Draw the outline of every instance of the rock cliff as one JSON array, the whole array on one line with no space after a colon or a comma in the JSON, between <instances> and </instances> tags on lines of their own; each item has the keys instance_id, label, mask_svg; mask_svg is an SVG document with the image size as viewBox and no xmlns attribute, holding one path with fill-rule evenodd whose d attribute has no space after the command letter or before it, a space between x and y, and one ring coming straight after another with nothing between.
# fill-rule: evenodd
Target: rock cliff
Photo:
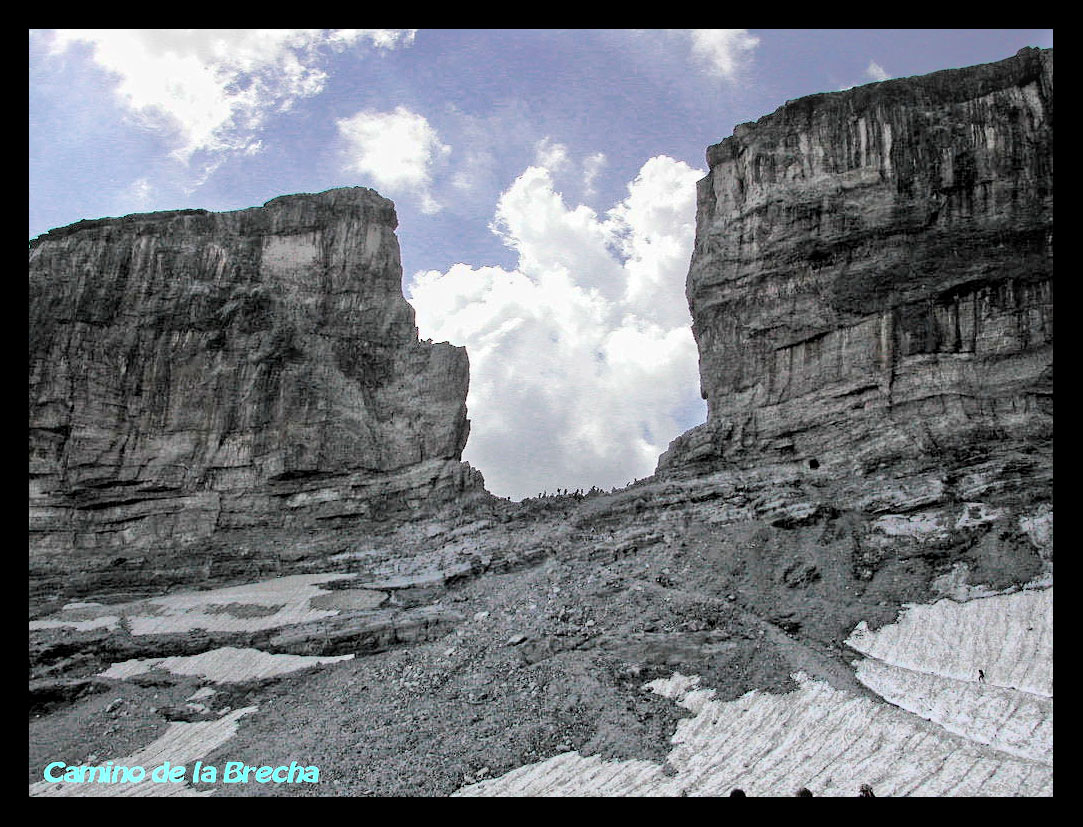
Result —
<instances>
[{"instance_id":1,"label":"rock cliff","mask_svg":"<svg viewBox=\"0 0 1083 827\"><path fill-rule=\"evenodd\" d=\"M365 189L275 199L263 208L221 215L192 211L79 223L31 243L30 795L87 795L87 788L42 774L51 763L137 765L159 761L319 766L319 787L222 783L108 785L95 794L150 795L572 795L779 795L854 796L868 782L879 796L1048 796L1053 790L1052 225L1052 53L1029 50L998 64L885 83L793 102L710 150L711 175L700 184L698 241L688 283L710 420L673 443L655 475L617 492L545 496L514 503L482 494L481 478L458 460L465 437L466 358L460 349L419 344L401 290L392 205Z\"/></svg>"},{"instance_id":2,"label":"rock cliff","mask_svg":"<svg viewBox=\"0 0 1083 827\"><path fill-rule=\"evenodd\" d=\"M460 347L419 342L412 309L403 297L394 205L369 189L354 188L276 198L262 207L224 213L188 210L79 222L32 240L29 252L29 451L31 556L37 552L148 547L207 538L220 529L333 524L337 518L379 518L484 489L480 474L459 461L469 432L465 400L469 378L467 353Z\"/></svg>"},{"instance_id":3,"label":"rock cliff","mask_svg":"<svg viewBox=\"0 0 1083 827\"><path fill-rule=\"evenodd\" d=\"M1024 49L1006 61L801 98L754 123L739 125L731 136L706 151L710 174L698 184L697 238L686 286L709 421L677 439L659 461L660 472L673 474L789 461L842 474L862 474L914 462L940 466L1015 452L1023 465L1036 458L1051 479L1053 307L1053 50Z\"/></svg>"}]
</instances>

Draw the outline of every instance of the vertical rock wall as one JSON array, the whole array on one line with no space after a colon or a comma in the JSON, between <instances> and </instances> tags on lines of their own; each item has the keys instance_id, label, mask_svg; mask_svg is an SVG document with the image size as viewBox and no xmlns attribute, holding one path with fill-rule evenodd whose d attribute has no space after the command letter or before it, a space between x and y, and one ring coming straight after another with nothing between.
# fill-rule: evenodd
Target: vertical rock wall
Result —
<instances>
[{"instance_id":1,"label":"vertical rock wall","mask_svg":"<svg viewBox=\"0 0 1083 827\"><path fill-rule=\"evenodd\" d=\"M696 244L687 284L709 422L677 439L660 461L660 471L790 460L859 474L914 458L949 462L952 456L1013 449L1042 453L1051 464L1053 315L1053 50L1026 49L998 63L895 80L795 100L707 150L710 174L699 183Z\"/></svg>"},{"instance_id":2,"label":"vertical rock wall","mask_svg":"<svg viewBox=\"0 0 1083 827\"><path fill-rule=\"evenodd\" d=\"M410 512L425 503L482 488L480 476L459 460L469 432L465 403L470 370L465 349L418 342L413 310L403 297L394 205L371 190L356 188L277 198L258 208L216 214L194 209L79 222L31 241L29 253L29 423L31 551L145 546L207 537L220 528L278 526Z\"/></svg>"}]
</instances>

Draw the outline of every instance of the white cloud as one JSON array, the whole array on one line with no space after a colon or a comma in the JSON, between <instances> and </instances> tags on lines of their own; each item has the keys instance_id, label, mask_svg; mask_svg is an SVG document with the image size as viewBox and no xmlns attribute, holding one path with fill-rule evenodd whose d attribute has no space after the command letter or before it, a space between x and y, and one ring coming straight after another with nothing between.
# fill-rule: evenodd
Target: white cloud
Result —
<instances>
[{"instance_id":1,"label":"white cloud","mask_svg":"<svg viewBox=\"0 0 1083 827\"><path fill-rule=\"evenodd\" d=\"M423 212L434 213L441 209L428 190L434 164L449 154L452 149L442 143L437 133L423 116L400 106L392 112L361 111L349 118L338 121L338 128L346 143L347 160L346 169L363 175L385 194L412 192L421 198Z\"/></svg>"},{"instance_id":2,"label":"white cloud","mask_svg":"<svg viewBox=\"0 0 1083 827\"><path fill-rule=\"evenodd\" d=\"M518 256L520 269L532 274L552 273L579 274L587 288L595 290L610 299L618 298L623 291L623 272L619 262L612 255L609 248L615 240L612 227L599 219L595 211L581 204L572 210L566 206L562 195L555 191L550 170L532 165L501 195L491 227Z\"/></svg>"},{"instance_id":3,"label":"white cloud","mask_svg":"<svg viewBox=\"0 0 1083 827\"><path fill-rule=\"evenodd\" d=\"M890 79L892 77L884 68L874 61L870 60L868 65L864 72L864 79L860 83L878 82ZM855 84L851 84L839 88L839 91L845 91L854 88Z\"/></svg>"},{"instance_id":4,"label":"white cloud","mask_svg":"<svg viewBox=\"0 0 1083 827\"><path fill-rule=\"evenodd\" d=\"M625 307L668 328L691 324L684 288L695 230L695 182L703 174L686 166L682 169L675 167L676 162L664 155L648 159L629 188L629 196L610 212L612 222L623 230L620 234L620 251L625 258L626 287L623 302Z\"/></svg>"},{"instance_id":5,"label":"white cloud","mask_svg":"<svg viewBox=\"0 0 1083 827\"><path fill-rule=\"evenodd\" d=\"M552 141L548 136L535 144L535 166L544 167L552 172L557 172L566 166L568 162L567 149L565 145Z\"/></svg>"},{"instance_id":6,"label":"white cloud","mask_svg":"<svg viewBox=\"0 0 1083 827\"><path fill-rule=\"evenodd\" d=\"M94 63L117 77L116 95L122 103L143 126L168 131L176 144L173 156L188 164L196 153L216 154L259 149L254 137L269 113L288 111L299 99L320 93L328 76L319 66L324 48L339 52L364 40L376 48L391 49L413 42L413 30L380 30L256 29L234 30L198 29L147 30L133 29L97 30L57 30L52 37L52 53L61 54L76 42L91 44Z\"/></svg>"},{"instance_id":7,"label":"white cloud","mask_svg":"<svg viewBox=\"0 0 1083 827\"><path fill-rule=\"evenodd\" d=\"M874 61L871 61L865 71L866 76L870 78L874 81L883 81L891 78L891 75L884 70L881 66Z\"/></svg>"},{"instance_id":8,"label":"white cloud","mask_svg":"<svg viewBox=\"0 0 1083 827\"><path fill-rule=\"evenodd\" d=\"M607 161L605 154L601 152L597 152L587 157L583 163L583 179L584 195L588 197L594 194L594 182L598 175L604 167Z\"/></svg>"},{"instance_id":9,"label":"white cloud","mask_svg":"<svg viewBox=\"0 0 1083 827\"><path fill-rule=\"evenodd\" d=\"M481 468L493 493L520 497L563 488L612 487L652 473L658 457L670 440L696 422L679 421L679 411L700 408L697 360L683 288L693 242L696 180L704 173L662 155L649 160L629 187L629 196L603 216L583 206L571 208L555 190L549 170L532 165L501 195L492 227L519 256L515 270L457 264L445 272L416 273L409 290L422 336L467 346L471 364L471 385L468 399L472 428L464 458Z\"/></svg>"},{"instance_id":10,"label":"white cloud","mask_svg":"<svg viewBox=\"0 0 1083 827\"><path fill-rule=\"evenodd\" d=\"M693 29L687 31L691 41L693 54L707 65L712 74L731 80L736 74L741 62L759 43L759 38L751 35L744 29Z\"/></svg>"},{"instance_id":11,"label":"white cloud","mask_svg":"<svg viewBox=\"0 0 1083 827\"><path fill-rule=\"evenodd\" d=\"M582 198L589 198L596 194L594 183L606 164L607 158L604 153L598 152L588 155L579 160L572 160L566 145L554 141L548 136L535 143L535 155L534 166L546 169L554 178L572 182L578 189Z\"/></svg>"},{"instance_id":12,"label":"white cloud","mask_svg":"<svg viewBox=\"0 0 1083 827\"><path fill-rule=\"evenodd\" d=\"M454 187L466 192L474 192L481 188L492 175L497 162L493 153L485 149L475 149L468 149L463 155L458 168L452 177L451 182Z\"/></svg>"},{"instance_id":13,"label":"white cloud","mask_svg":"<svg viewBox=\"0 0 1083 827\"><path fill-rule=\"evenodd\" d=\"M330 31L327 37L330 43L341 48L349 47L361 39L367 38L376 47L390 50L411 45L415 38L417 29L340 29Z\"/></svg>"},{"instance_id":14,"label":"white cloud","mask_svg":"<svg viewBox=\"0 0 1083 827\"><path fill-rule=\"evenodd\" d=\"M152 201L155 190L146 177L137 179L120 193L119 199L121 211L140 211L146 209Z\"/></svg>"}]
</instances>

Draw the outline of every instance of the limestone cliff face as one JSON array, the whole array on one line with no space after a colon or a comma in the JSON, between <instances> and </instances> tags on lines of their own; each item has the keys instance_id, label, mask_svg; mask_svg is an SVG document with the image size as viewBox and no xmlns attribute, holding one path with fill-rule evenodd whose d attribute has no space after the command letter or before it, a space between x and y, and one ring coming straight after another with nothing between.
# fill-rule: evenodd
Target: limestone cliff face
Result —
<instances>
[{"instance_id":1,"label":"limestone cliff face","mask_svg":"<svg viewBox=\"0 0 1083 827\"><path fill-rule=\"evenodd\" d=\"M276 198L262 207L218 214L193 209L80 222L31 241L29 256L29 421L31 549L135 546L210 536L216 529L407 513L429 500L481 489L480 476L459 461L469 431L465 403L470 370L465 349L418 342L413 310L403 297L394 205L371 190L358 188Z\"/></svg>"},{"instance_id":2,"label":"limestone cliff face","mask_svg":"<svg viewBox=\"0 0 1083 827\"><path fill-rule=\"evenodd\" d=\"M1051 457L1053 318L1053 50L1026 49L998 63L896 80L795 100L755 123L744 124L706 154L711 173L699 183L696 245L686 287L700 355L701 387L709 407L708 423L677 439L660 461L660 470L749 465L787 459L861 473L904 459L1011 450Z\"/></svg>"}]
</instances>

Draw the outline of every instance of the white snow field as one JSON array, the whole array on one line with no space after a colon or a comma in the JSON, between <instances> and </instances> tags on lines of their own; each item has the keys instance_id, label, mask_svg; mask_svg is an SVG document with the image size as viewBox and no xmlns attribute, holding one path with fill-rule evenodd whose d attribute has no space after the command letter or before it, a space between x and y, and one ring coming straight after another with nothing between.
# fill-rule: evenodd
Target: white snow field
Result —
<instances>
[{"instance_id":1,"label":"white snow field","mask_svg":"<svg viewBox=\"0 0 1083 827\"><path fill-rule=\"evenodd\" d=\"M665 765L644 761L606 761L569 752L460 789L455 796L553 795L632 796L726 795L737 786L752 796L788 796L805 786L817 796L856 796L861 784L871 784L877 796L1050 796L1053 792L1053 591L1050 578L1012 593L994 594L970 587L952 592L970 599L906 606L897 621L874 632L859 623L846 643L866 657L855 663L857 678L882 700L834 688L801 672L794 674L799 689L784 696L755 691L729 702L714 701L715 690L700 687L700 678L678 674L643 686L689 709L693 716L679 721ZM119 605L69 604L55 620L32 622L31 628L120 624L123 618L133 634L177 633L199 628L220 631L265 629L333 616L333 594L318 585L351 574L295 575L243 586L172 595ZM223 682L263 677L349 658L271 655L255 650L226 647L193 656L128 661L111 666L103 675L120 679L157 668ZM163 736L141 751L112 761L118 766L191 765L234 735L239 717L256 710L249 706L211 722L173 723ZM210 795L184 784L143 782L132 784L40 782L30 785L30 795L117 796Z\"/></svg>"},{"instance_id":2,"label":"white snow field","mask_svg":"<svg viewBox=\"0 0 1083 827\"><path fill-rule=\"evenodd\" d=\"M736 787L753 796L789 796L802 786L819 796L857 796L861 784L871 784L877 796L1051 796L1053 791L1052 746L1052 588L956 602L944 601L928 606L910 606L898 622L872 633L861 623L848 643L871 658L858 664L858 677L889 703L833 688L800 672L794 675L800 689L784 696L755 691L729 702L714 702L714 690L699 688L699 677L679 675L647 684L643 688L671 698L694 714L679 722L665 767L646 761L604 761L570 752L458 790L457 796L555 795L630 796L726 795ZM977 669L985 670L986 683L978 683Z\"/></svg>"},{"instance_id":3,"label":"white snow field","mask_svg":"<svg viewBox=\"0 0 1083 827\"><path fill-rule=\"evenodd\" d=\"M98 627L118 628L124 619L133 635L181 633L200 628L212 631L254 631L308 622L337 615L338 609L314 609L314 604L336 594L318 586L322 583L356 576L348 573L287 576L240 586L175 594L109 606L93 603L69 603L54 620L32 621L29 628L73 627L81 631ZM223 647L192 656L136 659L114 664L100 675L121 680L159 668L176 674L200 676L217 683L267 678L312 666L351 659L353 655L314 657L283 654L274 655L250 648ZM235 735L238 718L256 710L255 706L229 712L217 720L191 723L174 722L160 738L133 755L112 759L114 766L143 766L148 772L167 760L174 766L184 764L190 766ZM49 782L44 780L30 785L31 796L210 796L213 790L200 791L185 784L156 783L148 779L141 782L120 784Z\"/></svg>"},{"instance_id":4,"label":"white snow field","mask_svg":"<svg viewBox=\"0 0 1083 827\"><path fill-rule=\"evenodd\" d=\"M898 622L871 634L861 623L846 642L868 657L857 664L857 679L891 703L969 739L1015 756L1036 760L1053 766L1053 588L1047 588L981 598L962 603L944 599L932 605L908 605ZM979 681L979 669L984 673L984 681Z\"/></svg>"},{"instance_id":5,"label":"white snow field","mask_svg":"<svg viewBox=\"0 0 1083 827\"><path fill-rule=\"evenodd\" d=\"M232 632L256 631L309 622L337 615L338 609L313 609L312 600L332 594L317 584L357 576L347 573L286 576L234 587L180 593L115 605L69 604L53 619L30 621L29 630L62 627L84 630L100 627L118 628L122 618L126 619L132 635L183 633L199 628L209 631Z\"/></svg>"},{"instance_id":6,"label":"white snow field","mask_svg":"<svg viewBox=\"0 0 1083 827\"><path fill-rule=\"evenodd\" d=\"M354 658L353 654L337 656L303 656L287 654L271 654L252 648L223 647L195 655L131 660L116 663L100 673L100 677L125 679L155 670L165 670L178 675L201 676L215 683L238 682L269 678L317 665L341 662Z\"/></svg>"},{"instance_id":7,"label":"white snow field","mask_svg":"<svg viewBox=\"0 0 1083 827\"><path fill-rule=\"evenodd\" d=\"M174 722L164 734L146 747L130 755L112 760L115 767L143 767L147 774L146 780L130 783L83 783L42 781L29 785L29 796L119 797L208 796L214 794L212 789L198 790L185 783L154 782L150 777L152 770L167 761L173 766L184 765L191 774L195 760L201 759L226 742L237 732L239 718L256 711L257 707L253 706L232 711L217 720L193 723ZM93 766L104 766L107 761L100 761Z\"/></svg>"},{"instance_id":8,"label":"white snow field","mask_svg":"<svg viewBox=\"0 0 1083 827\"><path fill-rule=\"evenodd\" d=\"M869 657L907 669L966 682L976 682L979 668L984 670L987 684L1019 690L1052 698L1053 588L1044 588L990 596L961 603L944 599L929 605L907 605L897 622L871 634L864 623L858 625L846 643Z\"/></svg>"}]
</instances>

